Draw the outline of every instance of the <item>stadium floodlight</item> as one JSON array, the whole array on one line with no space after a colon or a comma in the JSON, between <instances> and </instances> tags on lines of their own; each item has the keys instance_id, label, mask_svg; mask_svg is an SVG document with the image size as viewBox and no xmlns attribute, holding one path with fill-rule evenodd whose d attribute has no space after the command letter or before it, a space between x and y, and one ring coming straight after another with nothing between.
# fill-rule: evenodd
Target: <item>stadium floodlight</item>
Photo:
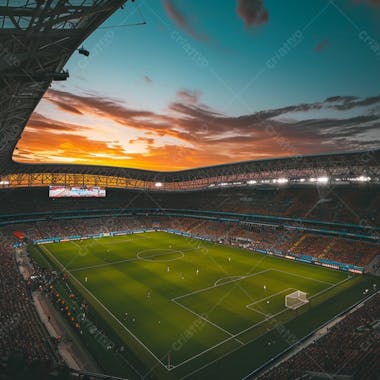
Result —
<instances>
[{"instance_id":1,"label":"stadium floodlight","mask_svg":"<svg viewBox=\"0 0 380 380\"><path fill-rule=\"evenodd\" d=\"M252 185L257 183L257 181L255 180L250 180L246 182L248 185Z\"/></svg>"},{"instance_id":2,"label":"stadium floodlight","mask_svg":"<svg viewBox=\"0 0 380 380\"><path fill-rule=\"evenodd\" d=\"M324 176L323 177L319 177L315 180L319 183L328 183L329 179L329 177Z\"/></svg>"},{"instance_id":3,"label":"stadium floodlight","mask_svg":"<svg viewBox=\"0 0 380 380\"><path fill-rule=\"evenodd\" d=\"M155 185L155 187L159 188L163 186L164 185L160 182L156 182Z\"/></svg>"},{"instance_id":4,"label":"stadium floodlight","mask_svg":"<svg viewBox=\"0 0 380 380\"><path fill-rule=\"evenodd\" d=\"M279 178L278 180L277 178L277 183L282 184L288 183L288 179L286 178Z\"/></svg>"},{"instance_id":5,"label":"stadium floodlight","mask_svg":"<svg viewBox=\"0 0 380 380\"><path fill-rule=\"evenodd\" d=\"M0 185L8 185L11 183L8 181L0 181Z\"/></svg>"},{"instance_id":6,"label":"stadium floodlight","mask_svg":"<svg viewBox=\"0 0 380 380\"><path fill-rule=\"evenodd\" d=\"M367 182L371 180L371 177L360 175L362 176L357 177L356 180L360 182Z\"/></svg>"}]
</instances>

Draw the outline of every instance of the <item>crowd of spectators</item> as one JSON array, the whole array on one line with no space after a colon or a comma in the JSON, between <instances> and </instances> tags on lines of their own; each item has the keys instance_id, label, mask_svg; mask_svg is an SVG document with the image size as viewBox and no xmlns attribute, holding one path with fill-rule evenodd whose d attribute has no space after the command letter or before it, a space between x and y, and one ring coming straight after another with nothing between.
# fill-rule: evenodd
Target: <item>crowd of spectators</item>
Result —
<instances>
[{"instance_id":1,"label":"crowd of spectators","mask_svg":"<svg viewBox=\"0 0 380 380\"><path fill-rule=\"evenodd\" d=\"M335 187L324 186L274 187L222 188L193 192L149 192L114 189L107 189L107 196L103 198L88 199L84 198L79 199L69 198L52 199L48 197L48 188L43 188L0 190L0 214L23 212L34 212L87 209L122 208L164 208L223 211L292 217L341 223L348 223L372 226L380 226L380 195L375 186L353 186Z\"/></svg>"},{"instance_id":2,"label":"crowd of spectators","mask_svg":"<svg viewBox=\"0 0 380 380\"><path fill-rule=\"evenodd\" d=\"M323 336L288 359L259 377L259 380L292 380L313 373L330 374L330 379L332 375L342 375L351 376L352 379L369 380L377 379L380 372L380 352L379 347L380 331L379 327L380 319L380 294L378 293L361 307L350 314L335 325Z\"/></svg>"},{"instance_id":3,"label":"crowd of spectators","mask_svg":"<svg viewBox=\"0 0 380 380\"><path fill-rule=\"evenodd\" d=\"M52 366L57 360L57 356L55 343L51 340L41 323L34 307L30 290L28 284L25 282L18 269L14 251L11 241L7 236L0 234L0 265L1 269L0 284L0 357L2 365L6 366L9 360L17 358L28 364L35 362L43 363L48 367Z\"/></svg>"}]
</instances>

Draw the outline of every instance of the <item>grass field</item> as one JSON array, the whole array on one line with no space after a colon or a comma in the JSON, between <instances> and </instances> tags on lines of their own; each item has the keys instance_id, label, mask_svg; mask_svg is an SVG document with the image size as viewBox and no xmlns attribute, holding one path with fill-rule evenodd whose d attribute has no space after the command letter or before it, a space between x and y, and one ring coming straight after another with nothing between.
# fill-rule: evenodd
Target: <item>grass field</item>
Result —
<instances>
[{"instance_id":1,"label":"grass field","mask_svg":"<svg viewBox=\"0 0 380 380\"><path fill-rule=\"evenodd\" d=\"M148 232L131 235L42 245L34 253L36 260L47 259L56 268L69 274L71 283L81 295L85 297L105 324L135 355L149 377L164 378L202 378L202 370L209 369L221 370L213 364L231 355L231 359L238 352L250 349L251 354L261 349L251 344L280 324L286 324L296 318L311 325L301 331L296 328L287 332L294 341L329 318L329 310L323 315L322 307L344 293L356 287L357 297L341 304L332 301L331 312L339 312L360 296L363 286L363 276L351 276L346 273L233 248L161 232ZM297 311L286 310L284 303L285 295L299 289L308 293L310 303ZM257 365L270 358L273 354L289 345L291 339L278 332L271 350L259 360L257 354ZM250 369L254 369L254 360Z\"/></svg>"}]
</instances>

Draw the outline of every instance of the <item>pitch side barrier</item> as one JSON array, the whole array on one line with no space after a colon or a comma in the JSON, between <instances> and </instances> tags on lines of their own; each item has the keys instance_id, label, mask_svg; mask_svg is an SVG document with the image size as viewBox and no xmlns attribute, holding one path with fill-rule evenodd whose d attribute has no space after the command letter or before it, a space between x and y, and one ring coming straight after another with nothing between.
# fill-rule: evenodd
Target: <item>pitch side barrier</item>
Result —
<instances>
[{"instance_id":1,"label":"pitch side barrier","mask_svg":"<svg viewBox=\"0 0 380 380\"><path fill-rule=\"evenodd\" d=\"M38 245L43 244L64 242L80 240L95 239L104 237L128 235L149 232L161 231L186 237L193 238L199 240L222 244L218 241L208 236L205 236L193 234L174 229L163 229L159 227L154 228L117 231L105 233L82 235L84 236L74 235L66 237L55 237L35 240L31 243ZM247 250L251 251L296 261L325 267L337 270L359 274L364 274L364 268L349 264L337 262L331 260L316 258L312 256L290 253L284 253L278 249L268 250L250 247Z\"/></svg>"}]
</instances>

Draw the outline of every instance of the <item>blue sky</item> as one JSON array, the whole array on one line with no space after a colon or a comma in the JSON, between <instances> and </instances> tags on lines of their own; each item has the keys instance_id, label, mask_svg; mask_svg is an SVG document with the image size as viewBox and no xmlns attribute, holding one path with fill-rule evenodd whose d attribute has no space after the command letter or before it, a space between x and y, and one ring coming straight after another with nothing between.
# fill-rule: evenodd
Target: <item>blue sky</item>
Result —
<instances>
[{"instance_id":1,"label":"blue sky","mask_svg":"<svg viewBox=\"0 0 380 380\"><path fill-rule=\"evenodd\" d=\"M380 51L380 2L376 0L291 0L287 1L261 0L190 1L186 0L136 0L135 4L128 2L99 28L83 45L91 52L89 59L76 53L67 63L71 78L63 84L55 85L38 107L15 158L22 161L44 160L61 163L60 156L74 163L93 163L167 170L267 157L314 153L329 151L365 149L379 145L378 120L375 116L379 115ZM68 144L50 130L51 149L44 143L37 146L35 136L42 117L57 125L71 124ZM117 112L104 109L95 101L102 98L108 104L117 105ZM84 154L94 141L104 154ZM146 116L131 120L131 111L145 111ZM78 106L77 112L62 107L63 102ZM168 162L176 149L181 152L170 166ZM267 114L257 122L263 111L276 111L276 117ZM279 140L279 136L287 140L287 150ZM339 97L335 103L323 101L332 97ZM146 25L133 25L146 20ZM303 130L301 121L307 121Z\"/></svg>"}]
</instances>

